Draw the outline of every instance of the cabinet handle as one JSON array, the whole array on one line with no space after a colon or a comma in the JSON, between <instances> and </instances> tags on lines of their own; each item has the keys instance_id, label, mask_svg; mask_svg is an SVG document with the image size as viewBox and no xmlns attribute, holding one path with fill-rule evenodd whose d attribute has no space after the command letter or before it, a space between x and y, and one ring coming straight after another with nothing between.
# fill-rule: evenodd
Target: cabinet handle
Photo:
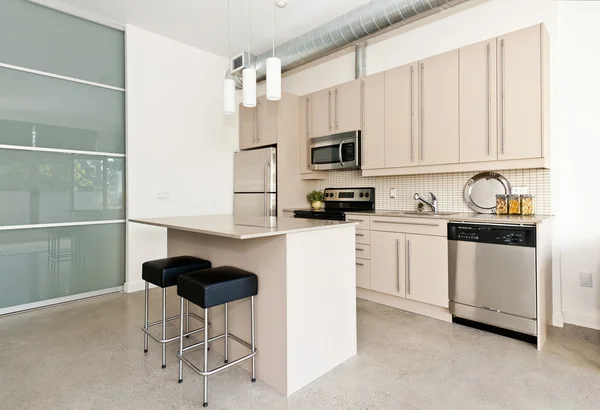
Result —
<instances>
[{"instance_id":1,"label":"cabinet handle","mask_svg":"<svg viewBox=\"0 0 600 410\"><path fill-rule=\"evenodd\" d=\"M257 144L260 140L260 102L257 102L256 109L255 107L256 113L256 132Z\"/></svg>"},{"instance_id":2,"label":"cabinet handle","mask_svg":"<svg viewBox=\"0 0 600 410\"><path fill-rule=\"evenodd\" d=\"M371 221L374 223L382 223L391 224L406 225L425 226L430 226L437 227L441 226L439 224L431 223L408 222L406 222L386 221Z\"/></svg>"},{"instance_id":3,"label":"cabinet handle","mask_svg":"<svg viewBox=\"0 0 600 410\"><path fill-rule=\"evenodd\" d=\"M491 117L490 113L491 105L491 95L490 88L491 84L490 65L491 67L490 60L490 43L487 43L486 48L486 59L487 69L486 73L487 77L487 105L488 103L487 110L487 156L491 155L490 127L491 123Z\"/></svg>"},{"instance_id":4,"label":"cabinet handle","mask_svg":"<svg viewBox=\"0 0 600 410\"><path fill-rule=\"evenodd\" d=\"M397 290L399 294L401 291L400 268L400 263L401 263L400 259L401 253L400 249L401 246L400 239L397 239L397 272L398 286Z\"/></svg>"},{"instance_id":5,"label":"cabinet handle","mask_svg":"<svg viewBox=\"0 0 600 410\"><path fill-rule=\"evenodd\" d=\"M364 249L359 248L355 248L356 251L364 252Z\"/></svg>"},{"instance_id":6,"label":"cabinet handle","mask_svg":"<svg viewBox=\"0 0 600 410\"><path fill-rule=\"evenodd\" d=\"M355 236L362 237L366 236L363 234L355 234Z\"/></svg>"},{"instance_id":7,"label":"cabinet handle","mask_svg":"<svg viewBox=\"0 0 600 410\"><path fill-rule=\"evenodd\" d=\"M363 220L353 219L348 219L345 221L356 222L363 222Z\"/></svg>"},{"instance_id":8,"label":"cabinet handle","mask_svg":"<svg viewBox=\"0 0 600 410\"><path fill-rule=\"evenodd\" d=\"M328 123L330 132L332 130L331 119L331 100L332 92L330 89L328 92Z\"/></svg>"},{"instance_id":9,"label":"cabinet handle","mask_svg":"<svg viewBox=\"0 0 600 410\"><path fill-rule=\"evenodd\" d=\"M411 241L407 239L407 291L410 296L411 290L411 281L410 277L411 269Z\"/></svg>"},{"instance_id":10,"label":"cabinet handle","mask_svg":"<svg viewBox=\"0 0 600 410\"><path fill-rule=\"evenodd\" d=\"M335 126L337 130L339 127L338 107L338 96L339 92L337 88L335 90Z\"/></svg>"},{"instance_id":11,"label":"cabinet handle","mask_svg":"<svg viewBox=\"0 0 600 410\"><path fill-rule=\"evenodd\" d=\"M502 118L501 123L501 153L504 154L505 152L505 92L505 59L504 38L501 41L501 72L502 90L501 88L502 96L502 110L501 108L502 113L501 118Z\"/></svg>"},{"instance_id":12,"label":"cabinet handle","mask_svg":"<svg viewBox=\"0 0 600 410\"><path fill-rule=\"evenodd\" d=\"M364 266L364 264L362 263L356 262L356 265L359 266Z\"/></svg>"},{"instance_id":13,"label":"cabinet handle","mask_svg":"<svg viewBox=\"0 0 600 410\"><path fill-rule=\"evenodd\" d=\"M410 122L411 120L410 129L410 142L411 162L414 162L415 158L414 153L414 122L413 124L414 118L414 102L413 104L414 96L414 66L411 65L410 86L410 97L411 117Z\"/></svg>"},{"instance_id":14,"label":"cabinet handle","mask_svg":"<svg viewBox=\"0 0 600 410\"><path fill-rule=\"evenodd\" d=\"M425 70L424 63L421 63L421 88L420 92L421 96L421 113L420 141L420 145L421 159L423 162L425 158L424 151L424 114L425 110L424 97L424 82L425 77L424 76Z\"/></svg>"}]
</instances>

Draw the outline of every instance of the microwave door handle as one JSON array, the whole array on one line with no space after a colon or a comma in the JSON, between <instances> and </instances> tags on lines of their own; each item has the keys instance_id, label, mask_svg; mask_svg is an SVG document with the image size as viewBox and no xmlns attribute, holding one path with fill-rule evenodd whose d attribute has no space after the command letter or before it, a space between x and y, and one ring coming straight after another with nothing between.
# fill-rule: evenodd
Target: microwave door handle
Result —
<instances>
[{"instance_id":1,"label":"microwave door handle","mask_svg":"<svg viewBox=\"0 0 600 410\"><path fill-rule=\"evenodd\" d=\"M339 161L342 167L346 166L345 165L343 161L343 156L342 150L343 152L343 146L345 142L346 141L341 141L339 145Z\"/></svg>"}]
</instances>

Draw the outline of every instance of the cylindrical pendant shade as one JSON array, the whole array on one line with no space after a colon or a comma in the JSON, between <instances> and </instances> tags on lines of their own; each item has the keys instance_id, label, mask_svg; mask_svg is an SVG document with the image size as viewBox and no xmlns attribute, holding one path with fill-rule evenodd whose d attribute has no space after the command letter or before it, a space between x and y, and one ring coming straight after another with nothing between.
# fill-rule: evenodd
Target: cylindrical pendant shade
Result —
<instances>
[{"instance_id":1,"label":"cylindrical pendant shade","mask_svg":"<svg viewBox=\"0 0 600 410\"><path fill-rule=\"evenodd\" d=\"M271 57L266 60L266 99L273 101L277 101L281 99L281 60L275 57Z\"/></svg>"},{"instance_id":2,"label":"cylindrical pendant shade","mask_svg":"<svg viewBox=\"0 0 600 410\"><path fill-rule=\"evenodd\" d=\"M225 114L235 114L235 83L233 79L229 78L225 78L223 82L223 108Z\"/></svg>"},{"instance_id":3,"label":"cylindrical pendant shade","mask_svg":"<svg viewBox=\"0 0 600 410\"><path fill-rule=\"evenodd\" d=\"M243 77L243 105L246 107L256 107L256 70L251 68L247 68L242 71Z\"/></svg>"}]
</instances>

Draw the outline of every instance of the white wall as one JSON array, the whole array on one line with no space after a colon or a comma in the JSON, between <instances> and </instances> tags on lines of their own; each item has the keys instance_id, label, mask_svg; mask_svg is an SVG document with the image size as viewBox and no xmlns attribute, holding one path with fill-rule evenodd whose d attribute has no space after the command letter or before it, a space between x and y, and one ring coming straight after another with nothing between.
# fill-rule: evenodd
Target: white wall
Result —
<instances>
[{"instance_id":1,"label":"white wall","mask_svg":"<svg viewBox=\"0 0 600 410\"><path fill-rule=\"evenodd\" d=\"M133 26L127 26L126 36L127 104L127 194L128 218L137 218L200 214L232 213L233 171L233 152L238 148L236 116L224 116L222 112L222 81L227 65L226 59L157 35ZM127 269L125 291L142 290L141 265L144 261L166 256L166 229L127 223ZM158 192L170 192L170 199L157 199Z\"/></svg>"},{"instance_id":2,"label":"white wall","mask_svg":"<svg viewBox=\"0 0 600 410\"><path fill-rule=\"evenodd\" d=\"M559 93L562 88L559 81L560 59L558 13L559 2L548 0L491 0L469 2L472 6L461 11L434 15L415 25L413 29L402 28L397 35L386 34L384 40L375 39L367 48L367 74L377 73L388 69L543 22L550 33L551 63L551 106L552 176L562 175L562 169L571 165L563 146L574 137L559 127L560 100ZM597 271L598 263L594 250L588 246L567 247L562 239L569 231L564 227L570 220L570 212L562 204L568 202L570 209L580 212L587 208L572 200L564 201L561 185L566 180L570 181L573 173L568 171L569 178L552 177L553 212L557 215L555 222L553 293L554 323L562 326L563 316L563 294L561 290L561 266L570 284L577 268ZM283 89L299 96L354 79L354 53L349 53L284 77ZM565 311L572 309L572 302L581 300L584 293L578 286L565 287ZM586 313L600 319L598 308L600 304L597 291L594 298L587 298ZM581 184L594 188L594 177L577 174L577 178L583 178ZM585 200L591 199L584 190L577 189L577 194ZM594 37L587 38L591 45L586 50L593 50L591 43ZM583 138L590 138L592 133L588 132ZM571 320L575 323L586 325L580 321ZM561 264L561 253L564 249L564 253ZM597 239L592 246L598 246ZM591 103L587 108L594 109ZM596 283L600 286L600 277ZM574 261L580 262L578 267Z\"/></svg>"},{"instance_id":3,"label":"white wall","mask_svg":"<svg viewBox=\"0 0 600 410\"><path fill-rule=\"evenodd\" d=\"M600 329L600 218L599 214L600 192L596 171L600 146L600 105L597 100L600 95L600 55L598 51L600 2L584 1L559 2L560 103L559 130L561 141L559 160L561 173L553 172L554 177L560 179L561 191L556 200L556 213L560 214L557 229L560 233L561 261L564 318L566 322ZM593 288L582 288L579 284L579 271L593 272Z\"/></svg>"}]
</instances>

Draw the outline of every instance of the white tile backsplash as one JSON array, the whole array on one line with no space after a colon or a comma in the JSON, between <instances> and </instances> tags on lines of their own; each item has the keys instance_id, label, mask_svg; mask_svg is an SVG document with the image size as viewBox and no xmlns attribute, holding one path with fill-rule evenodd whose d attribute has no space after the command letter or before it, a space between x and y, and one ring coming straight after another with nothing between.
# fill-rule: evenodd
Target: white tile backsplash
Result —
<instances>
[{"instance_id":1,"label":"white tile backsplash","mask_svg":"<svg viewBox=\"0 0 600 410\"><path fill-rule=\"evenodd\" d=\"M429 197L428 193L433 192L438 199L439 210L449 212L472 212L463 198L464 187L468 180L479 172L466 172L435 174L411 175L376 177L361 177L361 171L332 171L328 173L328 179L317 182L317 189L348 187L376 187L376 208L383 210L415 210L418 202L413 199L413 194L417 192L424 197ZM527 187L530 194L534 194L536 203L536 214L547 215L552 214L551 199L551 175L549 169L520 169L514 170L493 171L503 175L507 178L512 186ZM396 199L389 198L389 188L396 188Z\"/></svg>"}]
</instances>

